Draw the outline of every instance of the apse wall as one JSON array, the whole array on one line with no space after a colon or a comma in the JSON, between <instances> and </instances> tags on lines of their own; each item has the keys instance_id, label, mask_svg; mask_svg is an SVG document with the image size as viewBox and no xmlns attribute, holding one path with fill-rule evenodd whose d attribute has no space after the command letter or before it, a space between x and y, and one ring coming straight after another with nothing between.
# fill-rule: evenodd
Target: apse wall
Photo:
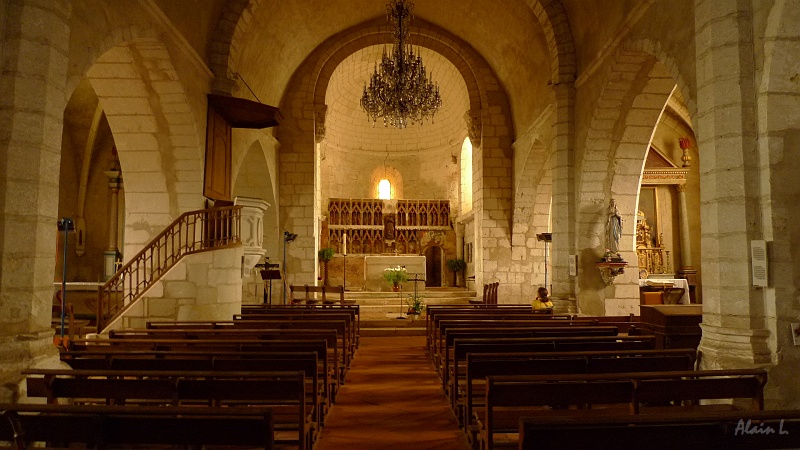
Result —
<instances>
[{"instance_id":1,"label":"apse wall","mask_svg":"<svg viewBox=\"0 0 800 450\"><path fill-rule=\"evenodd\" d=\"M324 144L322 150L324 158L321 162L321 177L323 205L327 205L328 198L377 198L375 175L385 172L389 181L402 183L398 191L404 199L449 199L453 207L458 206L458 181L459 167L457 159L453 162L450 147L413 154L401 154L351 151ZM392 180L392 174L395 170L399 176L400 180Z\"/></svg>"}]
</instances>

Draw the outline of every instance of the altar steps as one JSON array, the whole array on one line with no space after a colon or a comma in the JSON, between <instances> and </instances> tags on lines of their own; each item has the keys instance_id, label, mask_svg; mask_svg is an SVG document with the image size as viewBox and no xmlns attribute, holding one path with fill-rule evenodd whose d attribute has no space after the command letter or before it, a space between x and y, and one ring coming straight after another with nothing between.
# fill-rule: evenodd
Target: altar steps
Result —
<instances>
[{"instance_id":1,"label":"altar steps","mask_svg":"<svg viewBox=\"0 0 800 450\"><path fill-rule=\"evenodd\" d=\"M347 291L344 297L348 300L352 300L360 305L361 322L360 335L365 336L402 336L425 335L425 313L418 317L407 317L406 312L407 308L406 299L408 295L413 294L405 291L400 293L392 292ZM428 288L424 291L419 291L418 295L422 296L425 305L456 304L468 304L471 299L477 298L477 293L473 290L469 290L462 288Z\"/></svg>"}]
</instances>

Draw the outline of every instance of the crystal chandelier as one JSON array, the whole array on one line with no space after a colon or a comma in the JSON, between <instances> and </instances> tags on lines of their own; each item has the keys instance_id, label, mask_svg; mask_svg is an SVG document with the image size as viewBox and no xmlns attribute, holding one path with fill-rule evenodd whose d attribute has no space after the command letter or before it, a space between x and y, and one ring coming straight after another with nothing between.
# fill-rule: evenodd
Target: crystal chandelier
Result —
<instances>
[{"instance_id":1,"label":"crystal chandelier","mask_svg":"<svg viewBox=\"0 0 800 450\"><path fill-rule=\"evenodd\" d=\"M369 82L369 86L365 85L360 104L367 113L374 126L380 116L385 126L391 125L398 128L405 128L408 124L421 123L425 120L432 118L442 104L438 85L433 82L432 77L428 77L418 50L416 54L408 41L409 27L412 17L413 3L405 0L394 0L387 5L387 19L393 27L394 44L389 55L384 48L380 64L376 66Z\"/></svg>"}]
</instances>

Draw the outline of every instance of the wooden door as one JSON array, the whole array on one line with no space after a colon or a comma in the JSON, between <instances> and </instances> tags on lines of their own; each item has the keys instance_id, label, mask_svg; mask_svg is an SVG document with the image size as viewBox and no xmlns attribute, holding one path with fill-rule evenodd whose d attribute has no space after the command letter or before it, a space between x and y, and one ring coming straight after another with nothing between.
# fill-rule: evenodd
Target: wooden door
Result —
<instances>
[{"instance_id":1,"label":"wooden door","mask_svg":"<svg viewBox=\"0 0 800 450\"><path fill-rule=\"evenodd\" d=\"M442 287L442 251L440 247L436 246L432 246L427 248L425 252L426 262L426 280L425 287Z\"/></svg>"}]
</instances>

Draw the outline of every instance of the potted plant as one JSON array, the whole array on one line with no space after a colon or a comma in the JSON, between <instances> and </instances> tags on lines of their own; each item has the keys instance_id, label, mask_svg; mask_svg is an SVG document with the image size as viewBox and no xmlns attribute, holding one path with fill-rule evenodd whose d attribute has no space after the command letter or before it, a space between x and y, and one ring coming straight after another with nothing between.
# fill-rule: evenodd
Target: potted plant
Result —
<instances>
[{"instance_id":1,"label":"potted plant","mask_svg":"<svg viewBox=\"0 0 800 450\"><path fill-rule=\"evenodd\" d=\"M467 267L467 263L462 259L449 259L446 264L449 270L453 272L453 286L458 286L458 279L457 277L458 273L465 271Z\"/></svg>"},{"instance_id":2,"label":"potted plant","mask_svg":"<svg viewBox=\"0 0 800 450\"><path fill-rule=\"evenodd\" d=\"M329 247L319 250L318 255L319 259L323 264L323 274L324 272L323 281L323 286L329 286L328 271L328 262L332 260L334 255L334 249Z\"/></svg>"},{"instance_id":3,"label":"potted plant","mask_svg":"<svg viewBox=\"0 0 800 450\"><path fill-rule=\"evenodd\" d=\"M400 283L408 281L408 273L405 267L401 266L398 266L394 268L388 268L384 269L383 276L386 281L391 285L394 291L399 291L400 287Z\"/></svg>"},{"instance_id":4,"label":"potted plant","mask_svg":"<svg viewBox=\"0 0 800 450\"><path fill-rule=\"evenodd\" d=\"M412 315L419 316L422 312L425 307L425 305L423 301L423 297L419 295L414 295L412 294L407 297L407 304L408 306L407 315Z\"/></svg>"}]
</instances>

